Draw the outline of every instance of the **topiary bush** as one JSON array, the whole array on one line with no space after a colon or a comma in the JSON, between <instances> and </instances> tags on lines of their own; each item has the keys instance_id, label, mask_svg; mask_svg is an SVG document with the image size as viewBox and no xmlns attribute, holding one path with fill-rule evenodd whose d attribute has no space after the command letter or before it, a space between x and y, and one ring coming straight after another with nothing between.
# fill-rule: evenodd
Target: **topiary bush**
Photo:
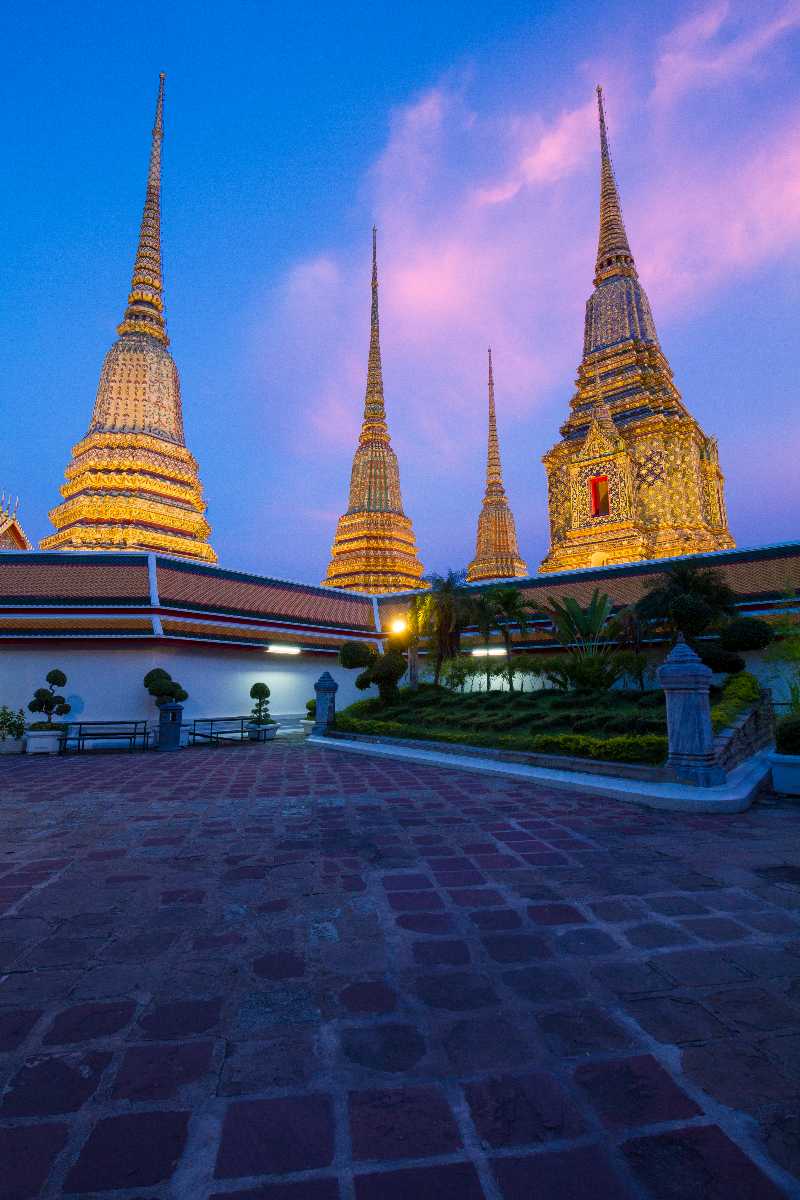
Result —
<instances>
[{"instance_id":1,"label":"topiary bush","mask_svg":"<svg viewBox=\"0 0 800 1200\"><path fill-rule=\"evenodd\" d=\"M154 697L156 704L159 708L168 703L181 703L188 698L188 692L162 668L154 668L145 675L143 682L146 689L150 695Z\"/></svg>"},{"instance_id":2,"label":"topiary bush","mask_svg":"<svg viewBox=\"0 0 800 1200\"><path fill-rule=\"evenodd\" d=\"M693 647L703 663L715 673L732 675L744 671L746 666L744 659L738 654L723 649L716 643L701 643Z\"/></svg>"},{"instance_id":3,"label":"topiary bush","mask_svg":"<svg viewBox=\"0 0 800 1200\"><path fill-rule=\"evenodd\" d=\"M764 649L773 639L773 631L769 624L762 619L751 617L742 617L733 621L722 629L719 640L722 648L727 651L738 652Z\"/></svg>"},{"instance_id":4,"label":"topiary bush","mask_svg":"<svg viewBox=\"0 0 800 1200\"><path fill-rule=\"evenodd\" d=\"M784 755L800 756L800 714L785 717L777 722L775 738L777 753Z\"/></svg>"},{"instance_id":5,"label":"topiary bush","mask_svg":"<svg viewBox=\"0 0 800 1200\"><path fill-rule=\"evenodd\" d=\"M316 716L316 709L317 705L316 698L312 698L306 702L307 719L314 719Z\"/></svg>"},{"instance_id":6,"label":"topiary bush","mask_svg":"<svg viewBox=\"0 0 800 1200\"><path fill-rule=\"evenodd\" d=\"M269 705L270 689L264 682L255 682L250 689L250 698L255 701L251 714L252 723L259 725L266 725L275 724L269 713Z\"/></svg>"},{"instance_id":7,"label":"topiary bush","mask_svg":"<svg viewBox=\"0 0 800 1200\"><path fill-rule=\"evenodd\" d=\"M372 644L361 641L350 641L345 643L340 647L339 660L341 666L346 669L368 668L378 653Z\"/></svg>"},{"instance_id":8,"label":"topiary bush","mask_svg":"<svg viewBox=\"0 0 800 1200\"><path fill-rule=\"evenodd\" d=\"M43 713L47 719L43 722L38 722L30 724L29 729L48 729L53 727L53 715L62 716L72 711L64 696L57 693L56 689L64 686L67 682L67 676L59 669L53 669L46 674L47 688L37 688L28 706L29 711L36 713Z\"/></svg>"}]
</instances>

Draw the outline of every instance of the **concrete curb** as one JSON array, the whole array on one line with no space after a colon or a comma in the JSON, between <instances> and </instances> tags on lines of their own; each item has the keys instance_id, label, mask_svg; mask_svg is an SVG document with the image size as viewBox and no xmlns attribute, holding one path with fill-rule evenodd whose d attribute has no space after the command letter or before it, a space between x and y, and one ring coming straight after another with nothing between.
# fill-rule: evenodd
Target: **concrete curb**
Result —
<instances>
[{"instance_id":1,"label":"concrete curb","mask_svg":"<svg viewBox=\"0 0 800 1200\"><path fill-rule=\"evenodd\" d=\"M311 744L332 749L512 777L542 784L552 788L581 792L665 811L693 813L740 813L749 808L770 772L768 751L762 751L731 772L723 785L705 788L675 783L654 783L596 775L589 772L570 772L455 754L413 749L381 743L365 743L311 735L307 740Z\"/></svg>"}]
</instances>

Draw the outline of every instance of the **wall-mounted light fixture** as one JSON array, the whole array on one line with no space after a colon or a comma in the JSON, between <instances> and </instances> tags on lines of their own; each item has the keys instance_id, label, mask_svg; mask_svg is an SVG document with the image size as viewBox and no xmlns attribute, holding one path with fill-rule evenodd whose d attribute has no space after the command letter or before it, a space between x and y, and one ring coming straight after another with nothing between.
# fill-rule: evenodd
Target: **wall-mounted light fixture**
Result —
<instances>
[{"instance_id":1,"label":"wall-mounted light fixture","mask_svg":"<svg viewBox=\"0 0 800 1200\"><path fill-rule=\"evenodd\" d=\"M474 649L470 652L472 656L506 656L507 652L503 647L491 647L489 648L484 648Z\"/></svg>"},{"instance_id":2,"label":"wall-mounted light fixture","mask_svg":"<svg viewBox=\"0 0 800 1200\"><path fill-rule=\"evenodd\" d=\"M268 653L288 655L299 655L301 652L301 648L296 646L281 644L270 644L265 648Z\"/></svg>"},{"instance_id":3,"label":"wall-mounted light fixture","mask_svg":"<svg viewBox=\"0 0 800 1200\"><path fill-rule=\"evenodd\" d=\"M404 617L397 617L392 620L390 624L390 631L392 634L399 635L405 633L407 630L407 623Z\"/></svg>"}]
</instances>

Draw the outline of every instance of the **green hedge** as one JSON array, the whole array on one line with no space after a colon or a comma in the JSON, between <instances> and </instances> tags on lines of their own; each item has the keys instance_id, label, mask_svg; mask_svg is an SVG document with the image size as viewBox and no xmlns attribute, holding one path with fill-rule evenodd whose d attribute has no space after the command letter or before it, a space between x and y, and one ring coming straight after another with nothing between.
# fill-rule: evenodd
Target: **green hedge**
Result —
<instances>
[{"instance_id":1,"label":"green hedge","mask_svg":"<svg viewBox=\"0 0 800 1200\"><path fill-rule=\"evenodd\" d=\"M476 733L464 730L441 729L392 721L358 719L339 713L336 719L336 728L339 732L435 741L481 747L506 749L534 753L564 755L606 761L657 764L663 763L667 755L667 740L665 736L650 734L617 736L605 739L581 734L548 734Z\"/></svg>"},{"instance_id":2,"label":"green hedge","mask_svg":"<svg viewBox=\"0 0 800 1200\"><path fill-rule=\"evenodd\" d=\"M800 715L790 715L780 720L776 727L776 749L779 754L800 756Z\"/></svg>"},{"instance_id":3,"label":"green hedge","mask_svg":"<svg viewBox=\"0 0 800 1200\"><path fill-rule=\"evenodd\" d=\"M727 728L745 711L759 700L761 691L758 681L753 675L747 672L743 672L730 677L725 684L719 701L712 706L711 714L714 733Z\"/></svg>"}]
</instances>

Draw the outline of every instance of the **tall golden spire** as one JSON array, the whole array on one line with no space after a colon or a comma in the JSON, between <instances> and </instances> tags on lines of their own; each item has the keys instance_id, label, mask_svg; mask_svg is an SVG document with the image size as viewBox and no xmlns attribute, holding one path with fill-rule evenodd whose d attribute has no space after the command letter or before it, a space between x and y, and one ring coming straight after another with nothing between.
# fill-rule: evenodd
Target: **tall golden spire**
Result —
<instances>
[{"instance_id":1,"label":"tall golden spire","mask_svg":"<svg viewBox=\"0 0 800 1200\"><path fill-rule=\"evenodd\" d=\"M163 111L165 75L162 71L159 77L159 83L144 207L128 302L123 320L117 330L120 335L135 332L148 334L161 342L165 346L169 344L164 313L160 219L161 157L163 138Z\"/></svg>"},{"instance_id":2,"label":"tall golden spire","mask_svg":"<svg viewBox=\"0 0 800 1200\"><path fill-rule=\"evenodd\" d=\"M391 446L386 417L380 346L377 253L377 230L373 226L370 338L363 419L358 444L352 464L348 509L338 522L325 584L373 594L420 587L423 569L419 560L411 521L404 514L396 455Z\"/></svg>"},{"instance_id":3,"label":"tall golden spire","mask_svg":"<svg viewBox=\"0 0 800 1200\"><path fill-rule=\"evenodd\" d=\"M558 571L726 549L735 545L727 526L723 479L714 438L707 436L685 406L660 345L647 296L639 278L627 236L609 148L602 89L597 88L600 147L600 223L593 291L586 304L583 353L567 420L561 427L561 439L543 458L548 477L550 548L540 570Z\"/></svg>"},{"instance_id":4,"label":"tall golden spire","mask_svg":"<svg viewBox=\"0 0 800 1200\"><path fill-rule=\"evenodd\" d=\"M488 426L486 488L478 521L475 557L467 569L467 581L472 582L482 580L523 577L528 574L527 564L520 558L514 519L508 503L503 483L498 434L497 434L492 352L488 349Z\"/></svg>"},{"instance_id":5,"label":"tall golden spire","mask_svg":"<svg viewBox=\"0 0 800 1200\"><path fill-rule=\"evenodd\" d=\"M377 226L372 227L372 264L370 341L363 421L360 439L362 443L372 437L384 438L388 441L383 384L380 340L377 253Z\"/></svg>"},{"instance_id":6,"label":"tall golden spire","mask_svg":"<svg viewBox=\"0 0 800 1200\"><path fill-rule=\"evenodd\" d=\"M160 186L165 75L160 75L143 215L128 302L117 340L105 356L87 436L74 447L61 492L63 499L49 514L56 532L41 541L41 549L78 550L153 550L214 563L217 556L207 540L210 534L196 462L185 445L179 375L169 349L164 315L160 231Z\"/></svg>"},{"instance_id":7,"label":"tall golden spire","mask_svg":"<svg viewBox=\"0 0 800 1200\"><path fill-rule=\"evenodd\" d=\"M629 244L622 214L620 199L610 155L604 109L602 89L598 84L597 91L601 152L600 205L600 223L594 285L598 285L602 280L612 275L635 274L635 265Z\"/></svg>"},{"instance_id":8,"label":"tall golden spire","mask_svg":"<svg viewBox=\"0 0 800 1200\"><path fill-rule=\"evenodd\" d=\"M498 493L504 496L499 446L496 423L495 400L492 358L492 350L488 348L488 388L489 406L488 429L487 464L486 496Z\"/></svg>"}]
</instances>

